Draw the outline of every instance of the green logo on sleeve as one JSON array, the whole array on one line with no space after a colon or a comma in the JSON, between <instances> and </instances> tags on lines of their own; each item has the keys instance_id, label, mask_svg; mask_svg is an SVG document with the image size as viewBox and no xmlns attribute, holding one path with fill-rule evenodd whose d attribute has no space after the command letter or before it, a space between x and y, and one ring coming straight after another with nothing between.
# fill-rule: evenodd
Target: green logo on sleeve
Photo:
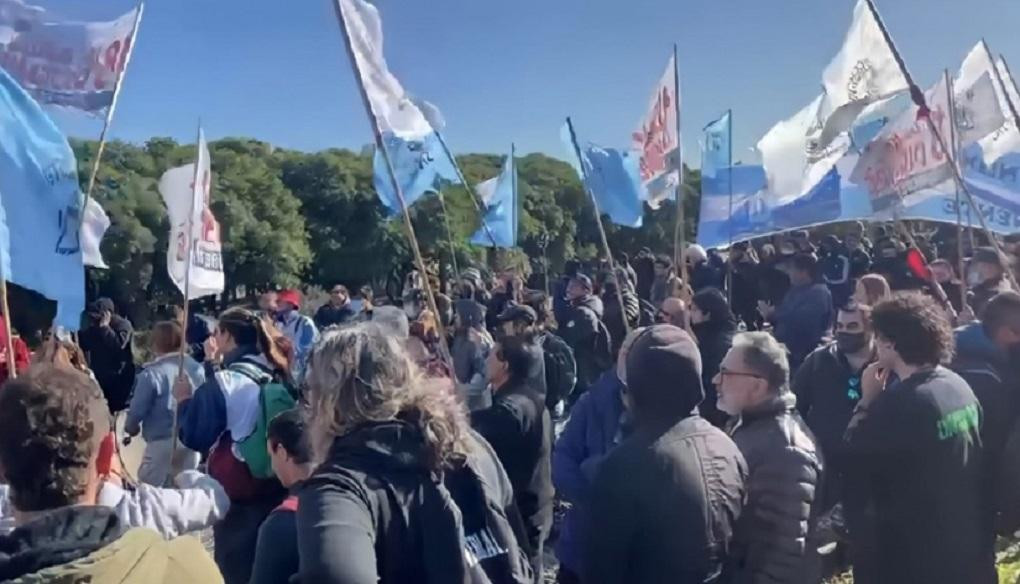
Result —
<instances>
[{"instance_id":1,"label":"green logo on sleeve","mask_svg":"<svg viewBox=\"0 0 1020 584\"><path fill-rule=\"evenodd\" d=\"M965 434L972 430L976 431L979 425L979 416L978 409L976 404L972 404L961 409L956 410L945 415L937 423L938 436L940 440L945 440L961 434Z\"/></svg>"}]
</instances>

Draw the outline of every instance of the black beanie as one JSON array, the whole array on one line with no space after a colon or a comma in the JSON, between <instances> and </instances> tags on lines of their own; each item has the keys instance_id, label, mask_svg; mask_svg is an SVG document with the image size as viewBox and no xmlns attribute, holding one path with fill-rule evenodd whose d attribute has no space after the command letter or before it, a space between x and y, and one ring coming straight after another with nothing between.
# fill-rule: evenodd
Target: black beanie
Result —
<instances>
[{"instance_id":1,"label":"black beanie","mask_svg":"<svg viewBox=\"0 0 1020 584\"><path fill-rule=\"evenodd\" d=\"M649 327L640 333L631 346L627 357L625 374L627 389L639 414L679 417L691 412L704 398L701 376L702 368L700 352L695 342L687 332L673 325L660 324Z\"/></svg>"}]
</instances>

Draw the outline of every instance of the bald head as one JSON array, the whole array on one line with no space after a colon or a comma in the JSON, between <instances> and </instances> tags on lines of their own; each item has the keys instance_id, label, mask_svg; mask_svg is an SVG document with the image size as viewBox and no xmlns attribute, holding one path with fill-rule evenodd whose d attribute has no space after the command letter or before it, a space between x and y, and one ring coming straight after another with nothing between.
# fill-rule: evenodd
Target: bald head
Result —
<instances>
[{"instance_id":1,"label":"bald head","mask_svg":"<svg viewBox=\"0 0 1020 584\"><path fill-rule=\"evenodd\" d=\"M673 297L669 297L663 301L659 311L658 320L661 322L684 328L686 317L687 308L683 300Z\"/></svg>"}]
</instances>

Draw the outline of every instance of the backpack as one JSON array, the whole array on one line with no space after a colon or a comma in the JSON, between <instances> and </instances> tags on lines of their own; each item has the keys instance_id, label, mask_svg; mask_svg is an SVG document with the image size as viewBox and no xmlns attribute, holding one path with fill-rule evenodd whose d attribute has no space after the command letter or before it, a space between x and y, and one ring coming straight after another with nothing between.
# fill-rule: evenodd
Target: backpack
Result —
<instances>
[{"instance_id":1,"label":"backpack","mask_svg":"<svg viewBox=\"0 0 1020 584\"><path fill-rule=\"evenodd\" d=\"M238 452L243 458L253 477L257 479L271 478L275 476L267 449L267 432L269 423L277 414L295 407L296 399L289 388L255 365L241 361L231 364L227 369L247 377L259 386L259 410L254 430L248 437L236 442Z\"/></svg>"},{"instance_id":2,"label":"backpack","mask_svg":"<svg viewBox=\"0 0 1020 584\"><path fill-rule=\"evenodd\" d=\"M652 303L642 298L643 299L639 299L639 310L638 327L646 327L656 324L656 310Z\"/></svg>"},{"instance_id":3,"label":"backpack","mask_svg":"<svg viewBox=\"0 0 1020 584\"><path fill-rule=\"evenodd\" d=\"M545 365L546 391L546 406L552 410L561 401L569 396L575 386L577 378L577 365L571 348L562 338L550 333L546 333L542 341L542 347Z\"/></svg>"}]
</instances>

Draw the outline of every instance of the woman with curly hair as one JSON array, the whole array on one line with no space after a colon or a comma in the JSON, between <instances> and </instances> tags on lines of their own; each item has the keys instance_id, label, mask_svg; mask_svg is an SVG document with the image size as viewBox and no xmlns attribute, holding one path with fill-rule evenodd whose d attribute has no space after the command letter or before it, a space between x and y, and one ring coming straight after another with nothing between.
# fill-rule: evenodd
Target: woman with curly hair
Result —
<instances>
[{"instance_id":1,"label":"woman with curly hair","mask_svg":"<svg viewBox=\"0 0 1020 584\"><path fill-rule=\"evenodd\" d=\"M943 366L955 352L952 330L943 310L934 299L919 293L899 293L873 307L872 322L876 337L878 360L862 373L860 400L847 430L846 519L853 537L855 580L868 582L991 583L998 581L994 565L994 533L984 527L981 492L982 446L979 433L982 412L972 389L962 378Z\"/></svg>"},{"instance_id":2,"label":"woman with curly hair","mask_svg":"<svg viewBox=\"0 0 1020 584\"><path fill-rule=\"evenodd\" d=\"M321 583L370 583L464 582L469 571L498 569L515 574L531 572L515 542L522 541L523 531L508 478L490 446L472 431L449 383L425 377L400 342L375 323L365 323L326 332L311 353L306 379L308 429L315 462L319 465L299 494L297 522L301 581Z\"/></svg>"}]
</instances>

